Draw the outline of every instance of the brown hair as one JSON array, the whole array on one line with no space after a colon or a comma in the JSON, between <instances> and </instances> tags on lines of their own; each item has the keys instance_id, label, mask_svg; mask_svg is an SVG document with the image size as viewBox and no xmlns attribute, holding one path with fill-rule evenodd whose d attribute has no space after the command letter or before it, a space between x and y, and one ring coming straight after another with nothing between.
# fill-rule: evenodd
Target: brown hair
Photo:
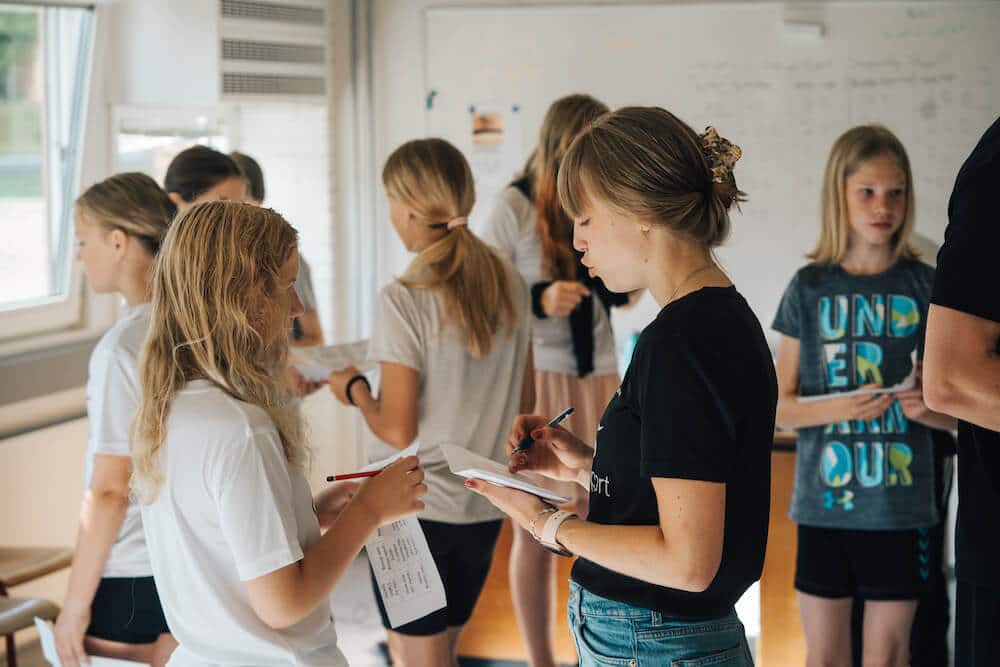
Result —
<instances>
[{"instance_id":1,"label":"brown hair","mask_svg":"<svg viewBox=\"0 0 1000 667\"><path fill-rule=\"evenodd\" d=\"M707 248L720 246L728 236L730 223L728 210L732 204L745 201L747 195L738 189L731 170L727 170L718 182L714 181L710 162L701 138L686 124L664 109L656 107L626 107L601 117L575 140L564 158L558 181L560 201L568 214L578 219L588 204L587 197L595 197L647 223L664 226Z\"/></svg>"},{"instance_id":2,"label":"brown hair","mask_svg":"<svg viewBox=\"0 0 1000 667\"><path fill-rule=\"evenodd\" d=\"M413 210L424 224L442 230L442 236L418 254L399 281L408 287L441 290L447 316L456 322L465 335L470 353L478 358L489 354L494 336L503 325L511 332L519 318L511 294L510 274L502 260L464 225L448 230L447 221L468 216L475 202L473 177L468 163L460 151L444 140L433 138L408 142L395 150L388 159L383 170L382 178L388 196Z\"/></svg>"},{"instance_id":3,"label":"brown hair","mask_svg":"<svg viewBox=\"0 0 1000 667\"><path fill-rule=\"evenodd\" d=\"M88 219L109 231L117 229L140 241L149 254L155 255L171 221L176 213L176 207L166 194L152 178L138 171L117 174L91 186L76 199L77 210L87 215Z\"/></svg>"},{"instance_id":4,"label":"brown hair","mask_svg":"<svg viewBox=\"0 0 1000 667\"><path fill-rule=\"evenodd\" d=\"M132 444L133 482L140 497L147 502L154 500L163 481L158 456L167 436L166 427L172 401L190 379L207 379L238 400L257 406L269 414L280 436L286 459L294 465L306 463L298 414L280 378L287 351L288 326L262 326L261 319L279 288L280 269L297 247L297 232L279 215L272 210L238 202L220 202L198 204L172 223L154 268L151 320L140 362L140 379L143 399L136 417Z\"/></svg>"},{"instance_id":5,"label":"brown hair","mask_svg":"<svg viewBox=\"0 0 1000 667\"><path fill-rule=\"evenodd\" d=\"M537 231L542 247L542 266L553 279L576 279L576 262L572 247L572 220L566 215L560 202L557 187L557 177L562 160L574 138L594 120L609 111L607 106L589 95L575 94L558 99L549 106L542 123L537 146L525 167L525 175L531 179L535 206Z\"/></svg>"},{"instance_id":6,"label":"brown hair","mask_svg":"<svg viewBox=\"0 0 1000 667\"><path fill-rule=\"evenodd\" d=\"M864 125L852 128L840 136L833 144L825 168L821 198L821 232L815 248L807 256L818 263L829 264L842 261L848 249L849 229L846 200L846 180L867 161L880 156L889 156L893 158L904 175L906 184L906 205L903 222L892 239L892 260L917 259L920 255L908 242L915 225L915 199L911 168L906 151L899 139L888 129L880 125Z\"/></svg>"}]
</instances>

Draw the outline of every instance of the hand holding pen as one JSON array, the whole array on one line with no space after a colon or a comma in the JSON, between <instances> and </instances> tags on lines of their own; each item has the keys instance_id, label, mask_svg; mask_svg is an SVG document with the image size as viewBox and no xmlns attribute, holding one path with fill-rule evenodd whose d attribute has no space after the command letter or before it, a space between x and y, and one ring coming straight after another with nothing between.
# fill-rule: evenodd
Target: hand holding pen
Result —
<instances>
[{"instance_id":1,"label":"hand holding pen","mask_svg":"<svg viewBox=\"0 0 1000 667\"><path fill-rule=\"evenodd\" d=\"M534 440L531 433L527 433L518 443L514 450L509 454L512 456L526 450L530 447ZM568 407L562 412L547 423L547 427L556 427L570 415L574 412L574 407Z\"/></svg>"},{"instance_id":2,"label":"hand holding pen","mask_svg":"<svg viewBox=\"0 0 1000 667\"><path fill-rule=\"evenodd\" d=\"M585 476L589 488L589 471L592 465L593 449L558 424L551 425L556 421L533 415L521 415L516 418L510 432L508 447L509 458L508 467L511 472L531 471L556 480L582 482ZM564 419L568 412L559 416ZM529 444L521 446L527 439Z\"/></svg>"}]
</instances>

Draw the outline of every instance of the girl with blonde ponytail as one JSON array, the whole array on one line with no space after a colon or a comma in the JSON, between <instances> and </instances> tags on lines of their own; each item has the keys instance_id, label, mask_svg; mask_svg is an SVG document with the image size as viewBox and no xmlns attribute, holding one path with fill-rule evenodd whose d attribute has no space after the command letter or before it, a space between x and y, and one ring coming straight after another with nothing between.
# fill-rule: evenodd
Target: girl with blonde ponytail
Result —
<instances>
[{"instance_id":1,"label":"girl with blonde ponytail","mask_svg":"<svg viewBox=\"0 0 1000 667\"><path fill-rule=\"evenodd\" d=\"M363 485L336 517L323 517L330 528L323 537L303 470L307 459L296 411L280 378L285 362L291 318L303 312L293 286L298 269L297 234L276 212L233 201L196 204L172 223L155 269L151 321L141 363L142 405L136 419L132 448L135 490L143 503L142 514L154 576L160 588L164 611L179 645L171 662L186 665L347 665L338 647L329 604L330 591L378 526L422 509L423 472L414 456L403 459Z\"/></svg>"},{"instance_id":2,"label":"girl with blonde ponytail","mask_svg":"<svg viewBox=\"0 0 1000 667\"><path fill-rule=\"evenodd\" d=\"M57 649L63 665L75 667L85 661L88 654L138 661L158 667L165 663L175 645L164 617L150 563L138 506L130 500L129 428L140 402L138 357L150 320L150 283L154 259L176 209L166 193L150 178L142 173L120 173L90 187L76 201L77 254L91 287L98 293L119 293L126 305L122 318L104 334L91 355L87 391L87 408L89 423L85 485L76 550L65 601L55 627Z\"/></svg>"},{"instance_id":3,"label":"girl with blonde ponytail","mask_svg":"<svg viewBox=\"0 0 1000 667\"><path fill-rule=\"evenodd\" d=\"M500 527L500 512L464 489L460 480L449 471L439 446L445 442L493 459L503 458L508 420L533 403L529 341L528 290L516 271L470 231L466 222L475 200L472 173L462 153L440 138L405 143L390 155L382 172L392 223L407 249L417 254L404 275L381 290L368 358L380 364L381 390L376 398L362 375L352 368L330 376L330 388L343 403L357 406L374 434L391 448L402 449L418 439L430 489L420 520L444 582L448 603L447 608L392 630L382 609L394 665L438 667L457 664L456 643L484 584Z\"/></svg>"}]
</instances>

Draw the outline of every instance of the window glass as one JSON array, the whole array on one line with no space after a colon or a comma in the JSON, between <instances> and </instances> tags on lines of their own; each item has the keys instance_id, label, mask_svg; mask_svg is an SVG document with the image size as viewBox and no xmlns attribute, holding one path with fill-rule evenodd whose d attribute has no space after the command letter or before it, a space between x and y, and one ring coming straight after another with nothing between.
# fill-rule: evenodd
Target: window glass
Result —
<instances>
[{"instance_id":1,"label":"window glass","mask_svg":"<svg viewBox=\"0 0 1000 667\"><path fill-rule=\"evenodd\" d=\"M64 300L69 292L73 245L72 204L77 183L86 81L89 72L92 10L75 8L46 8L0 3L0 239L0 311Z\"/></svg>"}]
</instances>

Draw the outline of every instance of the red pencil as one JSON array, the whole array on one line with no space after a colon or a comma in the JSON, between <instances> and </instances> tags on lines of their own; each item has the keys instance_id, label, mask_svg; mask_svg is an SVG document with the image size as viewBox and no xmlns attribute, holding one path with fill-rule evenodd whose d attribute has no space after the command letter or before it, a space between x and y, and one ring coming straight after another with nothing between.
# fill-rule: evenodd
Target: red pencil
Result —
<instances>
[{"instance_id":1,"label":"red pencil","mask_svg":"<svg viewBox=\"0 0 1000 667\"><path fill-rule=\"evenodd\" d=\"M329 482L371 477L372 477L380 473L382 469L370 471L327 476L326 480Z\"/></svg>"}]
</instances>

